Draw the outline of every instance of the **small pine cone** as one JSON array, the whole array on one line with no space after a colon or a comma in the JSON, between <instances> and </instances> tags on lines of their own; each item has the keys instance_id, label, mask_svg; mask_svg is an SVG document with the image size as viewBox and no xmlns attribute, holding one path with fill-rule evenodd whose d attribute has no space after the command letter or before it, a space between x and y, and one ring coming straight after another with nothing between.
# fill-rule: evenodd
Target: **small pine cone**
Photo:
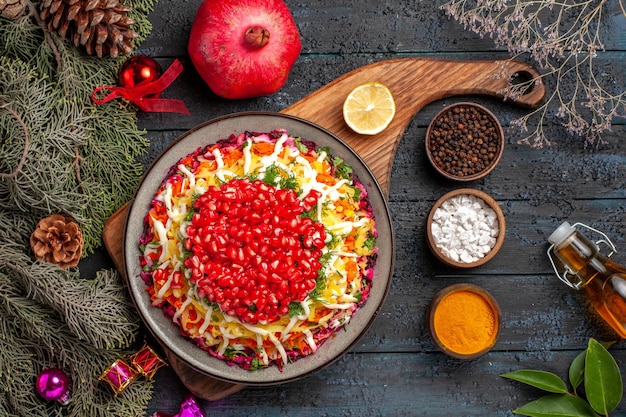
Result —
<instances>
[{"instance_id":1,"label":"small pine cone","mask_svg":"<svg viewBox=\"0 0 626 417\"><path fill-rule=\"evenodd\" d=\"M81 229L78 224L69 217L59 214L53 214L39 221L38 225L30 238L30 244L37 259L56 264L64 269L77 266L81 256L84 242Z\"/></svg>"},{"instance_id":2,"label":"small pine cone","mask_svg":"<svg viewBox=\"0 0 626 417\"><path fill-rule=\"evenodd\" d=\"M0 0L0 17L5 18L11 20L15 20L23 14L25 7L24 0Z\"/></svg>"},{"instance_id":3,"label":"small pine cone","mask_svg":"<svg viewBox=\"0 0 626 417\"><path fill-rule=\"evenodd\" d=\"M40 15L50 31L57 32L60 36L68 39L77 47L82 48L90 55L95 55L99 57L108 56L116 58L120 55L130 55L133 49L133 41L139 35L130 28L136 22L127 15L131 8L122 4L120 0L42 0Z\"/></svg>"}]
</instances>

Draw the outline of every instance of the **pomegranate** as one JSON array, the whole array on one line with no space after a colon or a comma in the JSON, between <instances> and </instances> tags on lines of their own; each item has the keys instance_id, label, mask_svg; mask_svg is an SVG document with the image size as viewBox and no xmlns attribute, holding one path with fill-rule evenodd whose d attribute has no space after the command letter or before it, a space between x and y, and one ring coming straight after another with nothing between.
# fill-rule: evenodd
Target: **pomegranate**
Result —
<instances>
[{"instance_id":1,"label":"pomegranate","mask_svg":"<svg viewBox=\"0 0 626 417\"><path fill-rule=\"evenodd\" d=\"M195 68L215 94L228 99L240 99L268 95L278 91L286 82L291 69L301 51L300 36L292 16L286 4L281 0L205 0L200 6L191 29L188 45L188 52Z\"/></svg>"}]
</instances>

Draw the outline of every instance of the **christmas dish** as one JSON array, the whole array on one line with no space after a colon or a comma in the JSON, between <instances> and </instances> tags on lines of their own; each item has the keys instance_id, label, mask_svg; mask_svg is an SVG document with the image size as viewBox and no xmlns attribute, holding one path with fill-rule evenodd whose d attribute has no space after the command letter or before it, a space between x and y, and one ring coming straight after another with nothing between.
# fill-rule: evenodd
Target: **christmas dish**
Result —
<instances>
[{"instance_id":1,"label":"christmas dish","mask_svg":"<svg viewBox=\"0 0 626 417\"><path fill-rule=\"evenodd\" d=\"M376 252L376 228L366 191L353 175L351 167L312 143L289 135L284 129L265 133L244 132L195 151L173 166L155 195L145 219L145 229L141 239L143 278L154 305L161 308L180 327L181 332L216 357L250 370L275 364L279 367L315 352L324 341L347 324L360 305L366 302L369 292Z\"/></svg>"},{"instance_id":2,"label":"christmas dish","mask_svg":"<svg viewBox=\"0 0 626 417\"><path fill-rule=\"evenodd\" d=\"M341 142L319 143L320 134L315 126L311 137L288 127L273 129L237 130L217 138L205 137L204 145L196 146L201 137L191 132L192 139L180 140L190 149L166 169L152 195L140 195L144 209L141 227L130 227L139 247L138 261L132 261L127 245L125 258L134 267L131 292L150 328L152 319L158 321L156 335L170 348L172 333L153 312L158 311L180 334L173 344L175 348L183 346L182 358L196 368L198 361L204 365L202 372L230 381L264 384L292 379L323 366L339 356L359 338L372 321L388 289L392 260L391 229L384 200L369 171ZM294 127L307 123L291 117L269 114ZM134 214L136 201L128 215L137 219L141 212ZM198 348L193 350L180 344L179 339Z\"/></svg>"}]
</instances>

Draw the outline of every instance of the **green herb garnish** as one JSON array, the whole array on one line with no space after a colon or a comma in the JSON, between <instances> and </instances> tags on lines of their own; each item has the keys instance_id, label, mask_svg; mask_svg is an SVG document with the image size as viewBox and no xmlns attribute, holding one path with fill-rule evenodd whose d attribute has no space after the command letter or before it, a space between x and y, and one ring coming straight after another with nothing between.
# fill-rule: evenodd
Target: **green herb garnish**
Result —
<instances>
[{"instance_id":1,"label":"green herb garnish","mask_svg":"<svg viewBox=\"0 0 626 417\"><path fill-rule=\"evenodd\" d=\"M288 315L291 319L291 317L303 315L305 312L304 308L300 302L295 301L290 303L289 304L289 311Z\"/></svg>"},{"instance_id":2,"label":"green herb garnish","mask_svg":"<svg viewBox=\"0 0 626 417\"><path fill-rule=\"evenodd\" d=\"M347 179L351 179L353 171L352 167L343 161L343 159L335 156L333 160L333 164L336 170L335 175L340 178Z\"/></svg>"},{"instance_id":3,"label":"green herb garnish","mask_svg":"<svg viewBox=\"0 0 626 417\"><path fill-rule=\"evenodd\" d=\"M376 237L370 232L368 232L368 236L365 241L364 244L365 247L371 250L374 248L376 241Z\"/></svg>"}]
</instances>

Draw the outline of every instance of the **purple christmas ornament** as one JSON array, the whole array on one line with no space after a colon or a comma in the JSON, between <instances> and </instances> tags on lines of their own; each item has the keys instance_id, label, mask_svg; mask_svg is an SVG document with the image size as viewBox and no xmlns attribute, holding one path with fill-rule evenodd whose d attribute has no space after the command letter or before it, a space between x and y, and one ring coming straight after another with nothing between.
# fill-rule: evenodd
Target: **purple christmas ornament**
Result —
<instances>
[{"instance_id":1,"label":"purple christmas ornament","mask_svg":"<svg viewBox=\"0 0 626 417\"><path fill-rule=\"evenodd\" d=\"M42 370L38 376L36 382L36 389L38 394L44 399L50 401L57 401L63 405L67 405L69 402L69 378L63 370L53 367Z\"/></svg>"},{"instance_id":2,"label":"purple christmas ornament","mask_svg":"<svg viewBox=\"0 0 626 417\"><path fill-rule=\"evenodd\" d=\"M206 417L205 413L200 408L197 401L193 395L188 395L185 400L180 407L179 413L173 415L161 412L157 412L152 415L152 417Z\"/></svg>"}]
</instances>

